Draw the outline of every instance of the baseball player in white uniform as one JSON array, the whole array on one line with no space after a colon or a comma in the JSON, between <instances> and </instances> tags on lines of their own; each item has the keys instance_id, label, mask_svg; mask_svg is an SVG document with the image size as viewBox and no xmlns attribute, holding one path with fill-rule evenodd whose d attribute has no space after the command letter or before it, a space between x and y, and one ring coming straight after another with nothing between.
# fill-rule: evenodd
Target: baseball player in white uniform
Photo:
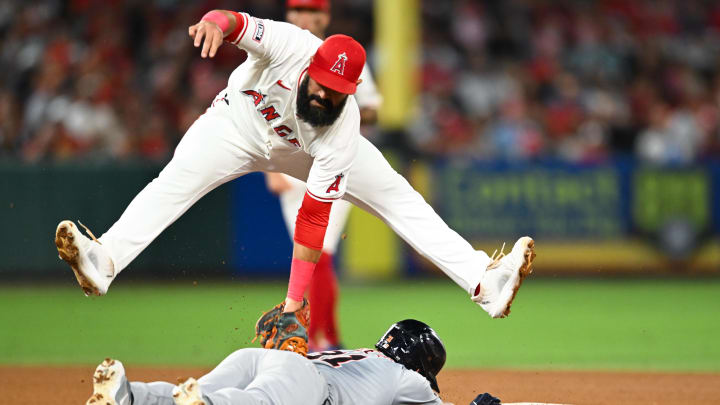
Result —
<instances>
[{"instance_id":1,"label":"baseball player in white uniform","mask_svg":"<svg viewBox=\"0 0 720 405\"><path fill-rule=\"evenodd\" d=\"M96 368L93 380L94 391L86 405L227 405L244 404L283 405L288 404L335 405L444 404L438 395L439 389L436 377L444 365L446 356L444 345L433 329L422 322L410 319L394 323L373 349L342 350L311 353L305 358L292 352L254 348L238 350L227 357L212 371L196 380L191 378L176 386L166 382L128 382L122 362L108 358ZM485 405L499 404L499 399L491 397L497 402L474 402Z\"/></svg>"},{"instance_id":2,"label":"baseball player in white uniform","mask_svg":"<svg viewBox=\"0 0 720 405\"><path fill-rule=\"evenodd\" d=\"M208 192L224 183L254 171L281 172L306 182L307 188L296 220L293 255L288 292L283 304L281 321L292 322L292 315L304 307L303 296L320 255L332 202L342 198L379 217L420 253L439 267L492 317L505 317L523 280L531 271L534 243L530 237L520 237L509 254L492 258L482 251L477 251L445 223L403 177L394 171L378 150L359 134L360 116L354 95L365 60L365 51L359 43L344 35L333 35L324 41L291 24L256 18L244 13L213 9L188 30L196 46L202 46L201 57L213 57L223 40L248 51L248 59L231 74L227 88L220 92L206 112L196 120L183 137L169 163L132 201L118 220L98 239L85 237L71 221L62 221L56 229L55 241L60 257L70 264L85 294L104 295L117 275L168 226Z\"/></svg>"},{"instance_id":3,"label":"baseball player in white uniform","mask_svg":"<svg viewBox=\"0 0 720 405\"><path fill-rule=\"evenodd\" d=\"M308 329L309 345L314 351L340 347L340 340L336 312L337 300L339 288L334 268L334 257L352 206L348 201L341 199L333 203L320 257L317 263L309 286L308 297L313 304L310 308L310 324ZM286 0L286 20L300 28L308 30L321 39L325 38L325 31L330 22L330 0ZM306 189L305 183L282 173L269 173L265 174L269 190L278 195L282 213L291 239L294 233L296 217L301 206ZM382 98L377 89L369 67L366 63L360 76L362 83L357 89L354 96L360 110L361 125L375 124Z\"/></svg>"}]
</instances>

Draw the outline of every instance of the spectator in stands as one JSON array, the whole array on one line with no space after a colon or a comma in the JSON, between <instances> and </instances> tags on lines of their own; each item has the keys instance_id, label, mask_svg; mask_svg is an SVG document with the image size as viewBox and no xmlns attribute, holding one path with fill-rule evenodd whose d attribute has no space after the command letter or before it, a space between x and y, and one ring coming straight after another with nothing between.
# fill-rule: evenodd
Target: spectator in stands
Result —
<instances>
[{"instance_id":1,"label":"spectator in stands","mask_svg":"<svg viewBox=\"0 0 720 405\"><path fill-rule=\"evenodd\" d=\"M462 156L486 159L536 159L549 156L573 162L600 162L621 154L634 154L653 163L688 163L719 155L720 62L720 5L706 1L609 0L536 2L512 0L498 2L422 0L422 26L421 91L416 119L409 125L410 147L430 156ZM241 57L227 50L212 62L195 57L179 27L187 26L207 10L206 2L122 2L45 0L30 2L0 1L0 157L35 161L45 159L168 159L187 124L204 111L211 97L225 85L225 79ZM372 2L334 0L332 29L348 32L367 43L372 40ZM237 6L262 17L282 20L285 0L246 0Z\"/></svg>"}]
</instances>

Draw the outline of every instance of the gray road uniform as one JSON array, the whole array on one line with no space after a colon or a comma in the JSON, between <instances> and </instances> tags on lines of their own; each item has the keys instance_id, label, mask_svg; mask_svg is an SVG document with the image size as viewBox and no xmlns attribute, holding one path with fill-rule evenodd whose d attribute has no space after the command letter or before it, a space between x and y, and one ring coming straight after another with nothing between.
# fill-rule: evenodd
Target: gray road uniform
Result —
<instances>
[{"instance_id":1,"label":"gray road uniform","mask_svg":"<svg viewBox=\"0 0 720 405\"><path fill-rule=\"evenodd\" d=\"M271 405L297 404L338 405L358 404L367 405L418 404L443 404L426 379L415 371L411 371L375 350L365 349L312 353L306 358L291 352L263 349L249 348L239 350L226 357L216 368L198 380L206 401L214 405L256 404ZM131 382L135 405L173 405L172 394L173 384L162 382L147 383Z\"/></svg>"},{"instance_id":2,"label":"gray road uniform","mask_svg":"<svg viewBox=\"0 0 720 405\"><path fill-rule=\"evenodd\" d=\"M427 379L416 372L408 369L377 351L370 349L343 350L315 353L311 353L308 357L313 363L327 383L329 392L327 403L335 405L358 404L439 404L443 403L435 392L431 388Z\"/></svg>"}]
</instances>

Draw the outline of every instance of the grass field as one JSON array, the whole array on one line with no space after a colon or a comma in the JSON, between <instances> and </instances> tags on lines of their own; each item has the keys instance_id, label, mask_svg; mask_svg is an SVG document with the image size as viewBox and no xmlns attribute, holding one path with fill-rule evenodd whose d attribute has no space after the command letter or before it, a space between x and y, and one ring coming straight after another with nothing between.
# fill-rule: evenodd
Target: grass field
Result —
<instances>
[{"instance_id":1,"label":"grass field","mask_svg":"<svg viewBox=\"0 0 720 405\"><path fill-rule=\"evenodd\" d=\"M492 320L449 280L416 281L376 285L342 285L340 316L344 344L349 347L371 347L392 321L411 317L423 320L433 326L444 340L448 350L448 367L461 368L586 369L682 371L720 371L720 321L720 280L620 280L531 278L523 285L509 318ZM85 298L78 287L70 284L33 286L8 284L0 287L0 364L94 364L109 355L136 364L212 366L234 349L251 346L254 323L260 313L281 300L286 290L286 283L203 282L147 283L124 281L120 276L107 297Z\"/></svg>"}]
</instances>

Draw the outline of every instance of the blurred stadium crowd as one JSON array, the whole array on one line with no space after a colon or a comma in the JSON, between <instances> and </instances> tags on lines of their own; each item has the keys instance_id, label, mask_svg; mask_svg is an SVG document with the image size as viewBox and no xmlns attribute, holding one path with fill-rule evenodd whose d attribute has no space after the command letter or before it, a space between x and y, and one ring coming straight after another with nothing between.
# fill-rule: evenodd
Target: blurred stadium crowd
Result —
<instances>
[{"instance_id":1,"label":"blurred stadium crowd","mask_svg":"<svg viewBox=\"0 0 720 405\"><path fill-rule=\"evenodd\" d=\"M653 162L688 163L720 155L720 3L707 0L638 0L556 1L546 0L446 1L422 0L422 56L418 112L407 132L405 146L420 154L498 159L525 160L552 157L579 163L603 161L619 155L634 155ZM227 77L244 55L238 50L226 47L215 61L202 60L187 37L187 28L211 8L239 9L260 17L283 20L284 1L71 0L19 1L0 0L0 158L29 161L73 159L92 160L123 159L166 160L183 133L226 83ZM343 32L357 37L369 50L370 62L377 62L372 41L372 0L333 0L331 33Z\"/></svg>"}]
</instances>

